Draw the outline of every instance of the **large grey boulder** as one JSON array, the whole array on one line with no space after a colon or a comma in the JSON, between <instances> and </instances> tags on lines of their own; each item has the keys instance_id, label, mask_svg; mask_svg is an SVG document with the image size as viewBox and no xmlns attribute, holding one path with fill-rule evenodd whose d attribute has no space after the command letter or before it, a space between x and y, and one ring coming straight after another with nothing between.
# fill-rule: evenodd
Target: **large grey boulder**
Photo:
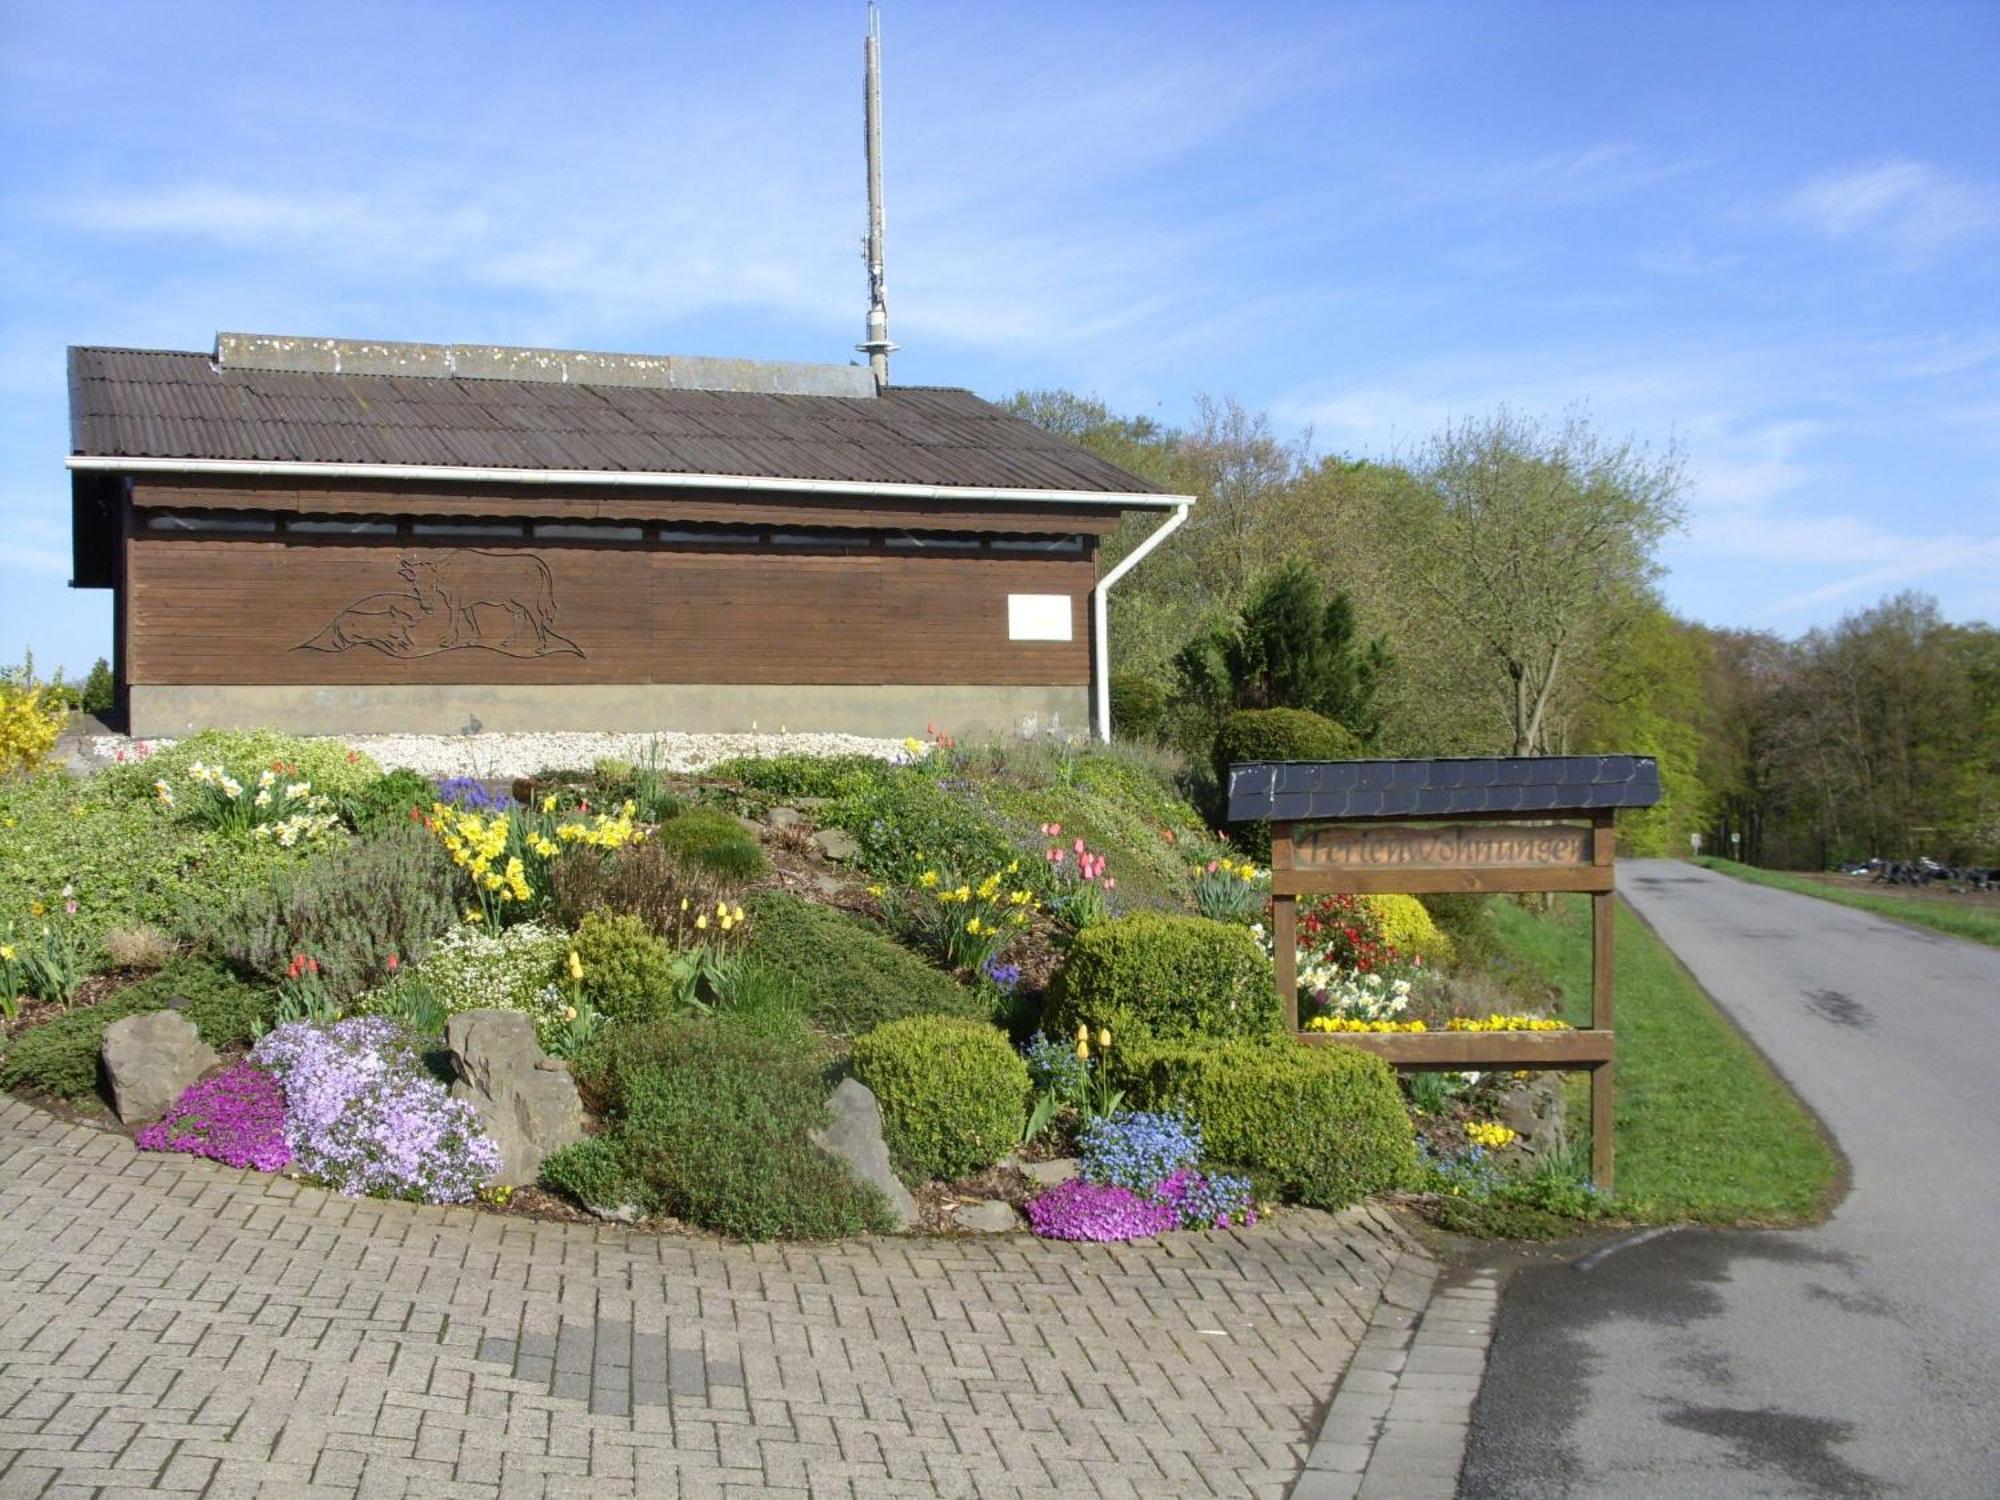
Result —
<instances>
[{"instance_id":1,"label":"large grey boulder","mask_svg":"<svg viewBox=\"0 0 2000 1500\"><path fill-rule=\"evenodd\" d=\"M826 859L838 862L852 862L862 853L859 841L851 834L839 828L826 828L818 831L812 835L811 842Z\"/></svg>"},{"instance_id":2,"label":"large grey boulder","mask_svg":"<svg viewBox=\"0 0 2000 1500\"><path fill-rule=\"evenodd\" d=\"M951 1211L952 1223L960 1228L981 1233L1002 1233L1014 1231L1020 1227L1019 1215L1013 1205L996 1199L957 1204Z\"/></svg>"},{"instance_id":3,"label":"large grey boulder","mask_svg":"<svg viewBox=\"0 0 2000 1500\"><path fill-rule=\"evenodd\" d=\"M520 1187L536 1182L541 1164L550 1153L585 1137L583 1105L567 1064L548 1057L537 1043L531 1019L520 1012L493 1009L464 1012L449 1018L445 1037L457 1079L450 1090L453 1097L473 1103L484 1130L500 1148L501 1166L490 1185Z\"/></svg>"},{"instance_id":4,"label":"large grey boulder","mask_svg":"<svg viewBox=\"0 0 2000 1500\"><path fill-rule=\"evenodd\" d=\"M893 1171L882 1130L879 1106L874 1093L857 1079L847 1078L834 1090L827 1103L832 1118L826 1129L814 1132L811 1139L820 1150L845 1162L858 1180L875 1185L887 1200L898 1231L910 1228L918 1219L916 1200Z\"/></svg>"},{"instance_id":5,"label":"large grey boulder","mask_svg":"<svg viewBox=\"0 0 2000 1500\"><path fill-rule=\"evenodd\" d=\"M186 1089L220 1061L217 1053L202 1041L194 1024L171 1009L125 1017L110 1024L103 1033L101 1059L110 1087L113 1105L121 1122L130 1125L158 1119Z\"/></svg>"}]
</instances>

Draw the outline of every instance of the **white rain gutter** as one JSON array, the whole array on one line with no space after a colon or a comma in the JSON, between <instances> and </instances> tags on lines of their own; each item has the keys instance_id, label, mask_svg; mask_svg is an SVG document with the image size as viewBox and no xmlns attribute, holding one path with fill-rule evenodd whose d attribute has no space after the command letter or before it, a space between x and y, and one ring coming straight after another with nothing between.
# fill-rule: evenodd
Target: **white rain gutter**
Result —
<instances>
[{"instance_id":1,"label":"white rain gutter","mask_svg":"<svg viewBox=\"0 0 2000 1500\"><path fill-rule=\"evenodd\" d=\"M71 471L284 478L421 481L480 484L585 485L638 488L697 489L928 501L977 501L1090 506L1120 509L1186 507L1194 497L1135 492L912 484L662 472L562 470L361 463L164 458L76 455L65 461Z\"/></svg>"},{"instance_id":2,"label":"white rain gutter","mask_svg":"<svg viewBox=\"0 0 2000 1500\"><path fill-rule=\"evenodd\" d=\"M1094 671L1094 709L1098 738L1107 743L1112 739L1109 684L1107 596L1111 588L1173 532L1188 520L1194 496L1174 496L1175 511L1160 527L1148 536L1099 581L1092 595L1092 640Z\"/></svg>"}]
</instances>

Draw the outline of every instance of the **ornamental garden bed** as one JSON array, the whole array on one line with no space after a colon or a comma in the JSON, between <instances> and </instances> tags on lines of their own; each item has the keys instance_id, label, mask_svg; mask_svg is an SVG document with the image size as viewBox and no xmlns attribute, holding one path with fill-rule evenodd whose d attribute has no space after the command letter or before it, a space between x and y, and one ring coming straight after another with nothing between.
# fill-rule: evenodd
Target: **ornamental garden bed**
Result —
<instances>
[{"instance_id":1,"label":"ornamental garden bed","mask_svg":"<svg viewBox=\"0 0 2000 1500\"><path fill-rule=\"evenodd\" d=\"M706 1230L747 1239L1019 1229L1065 1239L1120 1239L1249 1223L1290 1203L1334 1208L1380 1192L1431 1200L1517 1194L1596 1211L1564 1132L1560 1091L1516 1070L1408 1075L1351 1047L1298 1047L1284 1030L1267 927L1269 873L1205 827L1166 766L1139 752L1028 741L962 749L936 733L889 758L781 756L724 763L694 776L629 762L555 768L510 784L387 772L347 746L267 734L207 733L80 780L48 771L0 782L0 994L6 1018L0 1086L101 1116L107 1101L144 1149L193 1151L246 1169L284 1171L342 1192ZM1365 895L1301 903L1296 964L1307 1031L1487 1033L1555 1028L1546 1003L1489 970L1483 913L1465 901Z\"/></svg>"}]
</instances>

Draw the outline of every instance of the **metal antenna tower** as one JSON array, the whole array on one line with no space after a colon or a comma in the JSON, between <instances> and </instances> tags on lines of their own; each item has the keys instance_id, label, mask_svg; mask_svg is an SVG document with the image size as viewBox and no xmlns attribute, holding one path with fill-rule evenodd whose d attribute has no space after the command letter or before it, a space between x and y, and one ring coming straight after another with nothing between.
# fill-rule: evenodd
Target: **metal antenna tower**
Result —
<instances>
[{"instance_id":1,"label":"metal antenna tower","mask_svg":"<svg viewBox=\"0 0 2000 1500\"><path fill-rule=\"evenodd\" d=\"M889 354L899 347L889 339L884 260L884 217L882 177L880 66L880 16L874 0L869 0L868 31L864 46L864 101L869 221L863 252L869 280L870 301L866 340L854 347L866 354L878 391L889 386Z\"/></svg>"}]
</instances>

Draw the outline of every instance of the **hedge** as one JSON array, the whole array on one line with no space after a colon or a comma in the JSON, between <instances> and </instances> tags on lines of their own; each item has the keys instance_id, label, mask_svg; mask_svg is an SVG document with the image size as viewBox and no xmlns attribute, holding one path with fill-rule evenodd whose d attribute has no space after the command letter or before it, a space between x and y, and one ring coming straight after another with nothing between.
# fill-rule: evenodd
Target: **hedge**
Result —
<instances>
[{"instance_id":1,"label":"hedge","mask_svg":"<svg viewBox=\"0 0 2000 1500\"><path fill-rule=\"evenodd\" d=\"M1107 1065L1133 1108L1182 1111L1201 1124L1205 1153L1216 1161L1249 1170L1267 1188L1299 1203L1333 1209L1378 1192L1414 1183L1417 1167L1413 1128L1391 1067L1375 1056L1339 1045L1305 1046L1287 1041L1140 1042L1110 1049Z\"/></svg>"}]
</instances>

